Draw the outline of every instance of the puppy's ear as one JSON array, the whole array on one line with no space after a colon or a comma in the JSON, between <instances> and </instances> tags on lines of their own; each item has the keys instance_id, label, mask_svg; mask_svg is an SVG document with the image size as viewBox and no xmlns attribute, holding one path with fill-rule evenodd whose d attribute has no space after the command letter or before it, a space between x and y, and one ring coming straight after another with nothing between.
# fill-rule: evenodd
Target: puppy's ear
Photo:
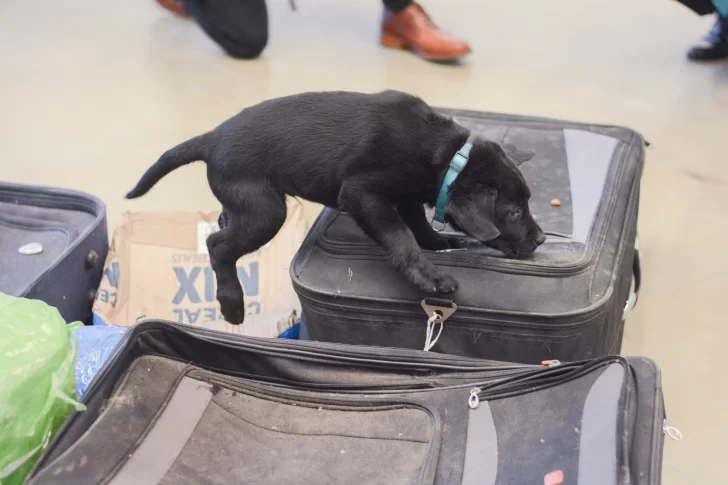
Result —
<instances>
[{"instance_id":1,"label":"puppy's ear","mask_svg":"<svg viewBox=\"0 0 728 485\"><path fill-rule=\"evenodd\" d=\"M512 144L503 144L502 146L504 150L515 162L517 166L530 160L535 154L535 152L530 150L523 150L519 148Z\"/></svg>"},{"instance_id":2,"label":"puppy's ear","mask_svg":"<svg viewBox=\"0 0 728 485\"><path fill-rule=\"evenodd\" d=\"M449 200L446 208L446 213L458 227L466 233L481 242L491 241L500 235L500 232L494 224L495 203L497 194L493 191L485 191L477 194L470 194L466 196L454 198Z\"/></svg>"}]
</instances>

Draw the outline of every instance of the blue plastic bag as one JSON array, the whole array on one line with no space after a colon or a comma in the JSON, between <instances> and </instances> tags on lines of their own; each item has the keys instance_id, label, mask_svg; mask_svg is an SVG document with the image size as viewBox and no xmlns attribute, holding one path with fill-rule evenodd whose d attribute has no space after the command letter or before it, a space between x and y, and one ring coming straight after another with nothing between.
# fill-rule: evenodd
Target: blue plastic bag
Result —
<instances>
[{"instance_id":1,"label":"blue plastic bag","mask_svg":"<svg viewBox=\"0 0 728 485\"><path fill-rule=\"evenodd\" d=\"M287 339L296 339L296 340L300 338L300 323L296 323L281 333L278 338Z\"/></svg>"},{"instance_id":2,"label":"blue plastic bag","mask_svg":"<svg viewBox=\"0 0 728 485\"><path fill-rule=\"evenodd\" d=\"M77 359L75 364L76 394L80 399L99 370L119 343L123 336L129 329L125 327L117 327L94 325L77 328L75 335L78 345Z\"/></svg>"}]
</instances>

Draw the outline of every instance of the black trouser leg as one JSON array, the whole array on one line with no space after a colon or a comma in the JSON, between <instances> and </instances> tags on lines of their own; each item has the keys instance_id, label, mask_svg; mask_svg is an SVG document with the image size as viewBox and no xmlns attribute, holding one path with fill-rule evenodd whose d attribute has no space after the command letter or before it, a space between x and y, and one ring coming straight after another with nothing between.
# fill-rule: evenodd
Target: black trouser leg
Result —
<instances>
[{"instance_id":1,"label":"black trouser leg","mask_svg":"<svg viewBox=\"0 0 728 485\"><path fill-rule=\"evenodd\" d=\"M398 12L404 9L413 3L413 0L383 0L383 4L389 11L394 12Z\"/></svg>"},{"instance_id":2,"label":"black trouser leg","mask_svg":"<svg viewBox=\"0 0 728 485\"><path fill-rule=\"evenodd\" d=\"M265 0L183 0L186 9L210 38L220 45L228 55L235 58L250 59L258 57L267 44L268 38L268 18Z\"/></svg>"}]
</instances>

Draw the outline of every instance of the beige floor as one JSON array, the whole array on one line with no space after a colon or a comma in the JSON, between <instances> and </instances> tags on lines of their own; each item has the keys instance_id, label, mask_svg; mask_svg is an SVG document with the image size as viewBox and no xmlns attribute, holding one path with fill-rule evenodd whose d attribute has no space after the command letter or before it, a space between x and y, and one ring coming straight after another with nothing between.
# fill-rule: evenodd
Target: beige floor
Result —
<instances>
[{"instance_id":1,"label":"beige floor","mask_svg":"<svg viewBox=\"0 0 728 485\"><path fill-rule=\"evenodd\" d=\"M627 326L624 353L651 356L662 365L669 421L684 432L685 440L666 444L663 484L728 484L725 471L728 385L725 363L728 357L727 270L728 212L723 204L728 197L728 65L694 65L684 61L684 48L708 29L708 23L669 0L517 1L424 0L437 21L472 41L475 52L462 67L430 65L405 54L377 47L378 0L298 0L300 12L291 13L285 0L270 1L272 40L262 59L250 63L226 59L193 23L168 16L150 0L103 2L88 0L4 0L0 7L0 177L5 180L70 187L95 193L107 201L110 226L116 225L123 210L160 209L217 209L199 166L178 170L140 201L128 203L121 199L149 164L171 145L208 129L245 106L267 98L300 91L334 89L370 91L392 88L414 92L436 105L530 114L626 125L639 129L652 144L644 177L640 229L644 258L645 288L639 305Z\"/></svg>"}]
</instances>

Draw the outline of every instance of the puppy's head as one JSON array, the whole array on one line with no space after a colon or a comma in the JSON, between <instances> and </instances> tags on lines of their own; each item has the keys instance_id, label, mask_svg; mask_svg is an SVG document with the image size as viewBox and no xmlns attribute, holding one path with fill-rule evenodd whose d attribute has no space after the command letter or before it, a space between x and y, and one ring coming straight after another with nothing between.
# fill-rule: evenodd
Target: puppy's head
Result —
<instances>
[{"instance_id":1,"label":"puppy's head","mask_svg":"<svg viewBox=\"0 0 728 485\"><path fill-rule=\"evenodd\" d=\"M514 160L496 143L478 140L473 145L467 165L451 187L446 208L446 215L452 225L478 240L503 252L509 257L517 257L531 253L545 241L545 235L530 213L528 203L530 191Z\"/></svg>"}]
</instances>

